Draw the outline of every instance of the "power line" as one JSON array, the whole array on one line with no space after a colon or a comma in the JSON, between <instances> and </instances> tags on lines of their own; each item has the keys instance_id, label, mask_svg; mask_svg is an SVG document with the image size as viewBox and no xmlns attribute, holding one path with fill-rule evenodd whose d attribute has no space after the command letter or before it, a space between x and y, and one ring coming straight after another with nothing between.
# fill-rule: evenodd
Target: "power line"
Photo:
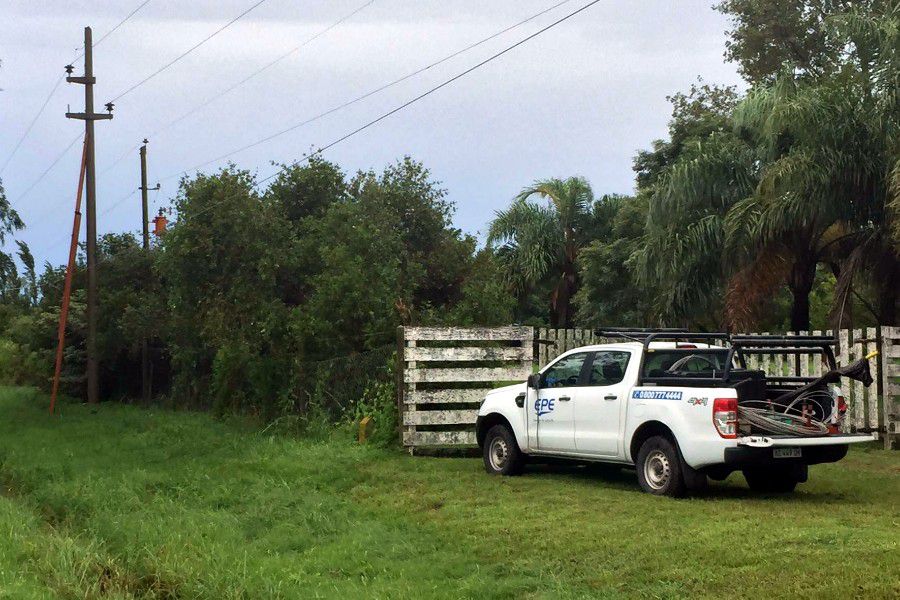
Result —
<instances>
[{"instance_id":1,"label":"power line","mask_svg":"<svg viewBox=\"0 0 900 600\"><path fill-rule=\"evenodd\" d=\"M244 84L285 59L354 16L375 2L375 0L370 0L321 30L304 41L304 42L278 57L231 86L172 121L160 128L153 134L154 136L183 120Z\"/></svg>"},{"instance_id":2,"label":"power line","mask_svg":"<svg viewBox=\"0 0 900 600\"><path fill-rule=\"evenodd\" d=\"M136 194L137 190L132 190L130 193L122 197L100 213L101 217L107 215L124 202L132 197Z\"/></svg>"},{"instance_id":3,"label":"power line","mask_svg":"<svg viewBox=\"0 0 900 600\"><path fill-rule=\"evenodd\" d=\"M117 30L152 0L145 0L129 13L117 24L105 34L92 44L92 48L96 48L98 46L107 38ZM83 57L83 52L71 62L73 63L79 60Z\"/></svg>"},{"instance_id":4,"label":"power line","mask_svg":"<svg viewBox=\"0 0 900 600\"><path fill-rule=\"evenodd\" d=\"M310 153L291 163L287 166L293 167L305 162L353 136L363 131L463 77L533 39L593 6L602 0L591 0L591 1L572 12L549 24L511 45L424 92L404 103ZM221 202L213 202L205 208L193 214L195 217L215 208ZM257 185L272 179L282 172L280 170L257 182Z\"/></svg>"},{"instance_id":5,"label":"power line","mask_svg":"<svg viewBox=\"0 0 900 600\"><path fill-rule=\"evenodd\" d=\"M190 48L143 79L134 84L113 98L110 102L115 102L163 72L199 48L255 9L267 0L259 0L250 7L235 17L227 23Z\"/></svg>"},{"instance_id":6,"label":"power line","mask_svg":"<svg viewBox=\"0 0 900 600\"><path fill-rule=\"evenodd\" d=\"M39 109L15 145L12 151L4 162L3 166L0 169L0 175L2 173L16 154L23 142L29 134L43 112L65 78L64 77L60 77L55 84L41 105Z\"/></svg>"},{"instance_id":7,"label":"power line","mask_svg":"<svg viewBox=\"0 0 900 600\"><path fill-rule=\"evenodd\" d=\"M79 133L66 147L56 158L28 188L19 196L17 201L23 200L44 178L60 161L75 144L78 140L82 139L83 134Z\"/></svg>"},{"instance_id":8,"label":"power line","mask_svg":"<svg viewBox=\"0 0 900 600\"><path fill-rule=\"evenodd\" d=\"M175 174L164 177L162 180L171 179L186 173L220 161L233 155L257 146L323 118L348 107L431 69L527 23L573 0L563 0L491 35L466 46L442 58L401 77L298 123L261 139Z\"/></svg>"},{"instance_id":9,"label":"power line","mask_svg":"<svg viewBox=\"0 0 900 600\"><path fill-rule=\"evenodd\" d=\"M18 151L21 145L30 133L36 123L66 77L60 77L56 82L54 86L41 105L39 109L18 141L0 169L0 175ZM141 9L152 0L145 0L121 20L111 29L91 46L95 47L98 45L118 29ZM82 57L83 53L70 62L74 63Z\"/></svg>"},{"instance_id":10,"label":"power line","mask_svg":"<svg viewBox=\"0 0 900 600\"><path fill-rule=\"evenodd\" d=\"M278 57L250 74L239 81L186 112L180 116L157 129L147 137L151 139L204 108L208 106L277 64L327 33L374 3L377 0L370 0L308 38L299 45ZM139 148L140 144L136 144L123 153L101 172L101 176L110 171L129 155Z\"/></svg>"}]
</instances>

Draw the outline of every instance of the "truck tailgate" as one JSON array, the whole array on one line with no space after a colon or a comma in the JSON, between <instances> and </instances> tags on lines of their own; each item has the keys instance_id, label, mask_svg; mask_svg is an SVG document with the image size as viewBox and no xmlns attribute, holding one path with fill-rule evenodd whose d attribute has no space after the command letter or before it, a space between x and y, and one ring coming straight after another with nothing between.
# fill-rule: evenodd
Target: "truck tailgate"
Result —
<instances>
[{"instance_id":1,"label":"truck tailgate","mask_svg":"<svg viewBox=\"0 0 900 600\"><path fill-rule=\"evenodd\" d=\"M876 437L870 434L843 434L836 435L809 437L787 437L754 435L741 437L737 441L739 446L758 447L787 447L820 446L848 444L874 441Z\"/></svg>"}]
</instances>

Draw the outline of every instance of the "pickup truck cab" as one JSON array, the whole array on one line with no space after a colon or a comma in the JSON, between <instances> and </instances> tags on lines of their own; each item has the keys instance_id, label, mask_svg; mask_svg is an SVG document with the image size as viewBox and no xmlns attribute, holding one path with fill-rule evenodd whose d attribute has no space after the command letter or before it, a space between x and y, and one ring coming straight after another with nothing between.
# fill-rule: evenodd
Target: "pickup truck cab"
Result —
<instances>
[{"instance_id":1,"label":"pickup truck cab","mask_svg":"<svg viewBox=\"0 0 900 600\"><path fill-rule=\"evenodd\" d=\"M819 389L815 418L828 423L829 431L816 435L769 434L739 420L739 403L771 402L801 385L816 387L814 378L774 377L767 380L764 373L745 369L743 353L753 351L749 343L722 346L666 339L674 337L688 339L720 334L654 334L642 334L643 340L627 333L622 342L587 346L567 351L523 383L495 389L487 394L479 410L475 433L488 473L510 475L520 473L527 459L555 458L635 467L641 489L652 494L676 496L704 487L708 477L722 480L735 470L742 470L752 490L788 492L807 479L808 465L838 461L846 455L849 444L873 440L873 436L837 434L840 417L838 406L842 401L836 388ZM766 344L766 349L810 352L811 344L799 347ZM833 356L823 340L815 340L825 355Z\"/></svg>"}]
</instances>

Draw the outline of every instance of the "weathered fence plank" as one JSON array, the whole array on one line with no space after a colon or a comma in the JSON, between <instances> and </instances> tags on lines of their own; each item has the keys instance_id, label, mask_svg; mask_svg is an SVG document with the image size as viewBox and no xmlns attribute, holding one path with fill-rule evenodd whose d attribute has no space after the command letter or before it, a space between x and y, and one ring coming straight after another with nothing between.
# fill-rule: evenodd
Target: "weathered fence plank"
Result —
<instances>
[{"instance_id":1,"label":"weathered fence plank","mask_svg":"<svg viewBox=\"0 0 900 600\"><path fill-rule=\"evenodd\" d=\"M477 327L468 328L464 327L405 327L405 335L407 340L452 341L506 341L517 340L526 341L530 344L533 339L533 328L516 326L491 328Z\"/></svg>"},{"instance_id":2,"label":"weathered fence plank","mask_svg":"<svg viewBox=\"0 0 900 600\"><path fill-rule=\"evenodd\" d=\"M866 411L867 424L870 429L881 430L880 415L880 409L879 388L881 388L881 383L879 375L879 365L880 361L877 359L870 361L870 371L874 381L873 385L867 388ZM878 333L875 327L867 327L865 334L866 341L861 350L861 355L864 357L878 349Z\"/></svg>"},{"instance_id":3,"label":"weathered fence plank","mask_svg":"<svg viewBox=\"0 0 900 600\"><path fill-rule=\"evenodd\" d=\"M900 433L900 416L898 412L900 408L900 386L894 381L900 381L900 356L900 327L881 327L881 350L883 357L881 361L882 405L884 432L884 448L889 451L897 446L897 440Z\"/></svg>"},{"instance_id":4,"label":"weathered fence plank","mask_svg":"<svg viewBox=\"0 0 900 600\"><path fill-rule=\"evenodd\" d=\"M451 389L429 390L420 390L409 392L403 397L406 404L460 404L480 402L484 397L492 388L479 388L475 389Z\"/></svg>"},{"instance_id":5,"label":"weathered fence plank","mask_svg":"<svg viewBox=\"0 0 900 600\"><path fill-rule=\"evenodd\" d=\"M413 360L421 362L431 361L439 362L488 361L507 361L511 360L522 361L532 361L533 350L530 343L526 346L512 347L469 347L459 348L437 347L423 347L419 346L408 348L406 354L406 360Z\"/></svg>"},{"instance_id":6,"label":"weathered fence plank","mask_svg":"<svg viewBox=\"0 0 900 600\"><path fill-rule=\"evenodd\" d=\"M474 409L472 410L423 411L414 411L404 413L403 421L405 425L437 425L460 424L474 423L477 416L478 410Z\"/></svg>"},{"instance_id":7,"label":"weathered fence plank","mask_svg":"<svg viewBox=\"0 0 900 600\"><path fill-rule=\"evenodd\" d=\"M471 431L444 431L446 432L434 431L404 433L403 439L404 445L412 448L424 446L474 446L476 442L474 427Z\"/></svg>"},{"instance_id":8,"label":"weathered fence plank","mask_svg":"<svg viewBox=\"0 0 900 600\"><path fill-rule=\"evenodd\" d=\"M512 367L482 367L460 368L424 368L410 369L404 374L404 378L407 383L439 383L462 382L490 382L495 381L499 382L523 380L532 372L530 363Z\"/></svg>"}]
</instances>

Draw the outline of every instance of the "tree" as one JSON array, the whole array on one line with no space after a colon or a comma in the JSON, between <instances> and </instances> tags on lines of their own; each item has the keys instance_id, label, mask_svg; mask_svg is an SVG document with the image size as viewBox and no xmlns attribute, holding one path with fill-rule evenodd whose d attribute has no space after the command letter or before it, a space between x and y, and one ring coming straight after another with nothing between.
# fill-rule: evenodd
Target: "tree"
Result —
<instances>
[{"instance_id":1,"label":"tree","mask_svg":"<svg viewBox=\"0 0 900 600\"><path fill-rule=\"evenodd\" d=\"M20 240L15 240L19 249L18 254L19 258L23 265L25 272L25 278L23 282L23 295L30 305L36 305L38 298L38 289L34 258L27 244Z\"/></svg>"},{"instance_id":2,"label":"tree","mask_svg":"<svg viewBox=\"0 0 900 600\"><path fill-rule=\"evenodd\" d=\"M572 300L578 288L577 260L580 250L588 243L591 226L591 211L594 201L592 189L584 178L572 177L566 180L550 179L536 182L522 191L508 209L497 212L489 228L488 245L497 246L497 255L510 285L521 295L534 286L546 282L551 286L549 302L549 319L552 327L571 327L574 315ZM533 195L547 200L547 204L537 204L530 200Z\"/></svg>"},{"instance_id":3,"label":"tree","mask_svg":"<svg viewBox=\"0 0 900 600\"><path fill-rule=\"evenodd\" d=\"M639 251L635 263L646 280L667 289L660 312L682 316L689 307L709 305L708 289L728 299L721 320L738 327L750 326L784 283L792 290L791 327L809 329L809 296L815 282L818 264L825 263L840 276L836 288L836 312L841 314L851 292L854 277L867 271L879 273L874 303L858 298L884 322L894 322L896 307L897 248L888 241L892 218L889 181L898 157L897 88L898 8L889 9L878 3L833 3L815 26L829 43L839 43L840 51L813 61L788 62L779 74L758 75L759 85L727 115L728 127L686 143L676 161L639 162L656 167L656 183L651 183L651 204L646 248ZM800 5L735 1L723 4L776 11ZM760 67L752 51L738 55L748 69ZM713 284L728 280L727 293ZM768 47L769 52L793 51ZM732 35L749 35L750 29Z\"/></svg>"},{"instance_id":4,"label":"tree","mask_svg":"<svg viewBox=\"0 0 900 600\"><path fill-rule=\"evenodd\" d=\"M651 292L653 320L661 324L718 328L722 325L724 288L729 271L728 263L722 258L725 216L733 205L752 191L757 179L757 156L754 148L734 132L732 114L739 99L733 88L723 88L701 84L692 86L688 94L676 94L668 98L674 107L669 125L669 141L656 141L653 152L642 152L635 158L639 195L648 202L645 234L628 263L639 286Z\"/></svg>"},{"instance_id":5,"label":"tree","mask_svg":"<svg viewBox=\"0 0 900 600\"><path fill-rule=\"evenodd\" d=\"M192 180L183 179L175 202L178 218L166 235L158 259L158 268L166 286L169 330L167 336L173 371L173 394L189 406L211 406L219 410L241 411L251 409L273 414L290 394L290 378L286 377L295 354L288 311L277 295L276 277L288 245L287 223L276 206L261 199L254 189L254 179L249 173L230 166L213 175L200 175Z\"/></svg>"},{"instance_id":6,"label":"tree","mask_svg":"<svg viewBox=\"0 0 900 600\"><path fill-rule=\"evenodd\" d=\"M851 294L856 295L880 323L896 323L898 293L895 279L900 275L900 247L889 237L898 213L892 210L892 178L900 159L900 114L898 110L898 74L900 70L900 6L874 2L853 3L834 3L819 28L842 49L829 57L834 70L814 77L782 73L774 83L751 93L736 111L736 126L753 132L765 162L757 190L734 210L730 227L733 237L740 233L754 250L766 248L768 254L788 252L794 259L787 276L795 293L792 323L797 328L808 324L808 298L818 262L827 264L838 278L835 290L834 325L847 322L845 311ZM732 295L738 307L747 306L749 287L760 288L759 267L752 265L734 282ZM875 293L870 302L860 297L853 281L862 277Z\"/></svg>"},{"instance_id":7,"label":"tree","mask_svg":"<svg viewBox=\"0 0 900 600\"><path fill-rule=\"evenodd\" d=\"M396 325L441 321L462 296L464 282L470 271L475 241L451 226L452 205L445 200L445 193L423 165L407 157L379 173L359 172L348 185L346 197L332 204L320 217L307 219L298 229L306 282L306 295L297 310L306 357L324 359L390 343L394 338Z\"/></svg>"},{"instance_id":8,"label":"tree","mask_svg":"<svg viewBox=\"0 0 900 600\"><path fill-rule=\"evenodd\" d=\"M815 76L833 72L836 67L835 58L842 46L827 31L826 20L836 11L851 4L842 0L724 0L714 7L721 12L731 17L732 28L728 33L725 56L728 60L739 63L739 70L745 79L753 83L771 81L788 65L799 74Z\"/></svg>"},{"instance_id":9,"label":"tree","mask_svg":"<svg viewBox=\"0 0 900 600\"><path fill-rule=\"evenodd\" d=\"M646 197L635 198L615 196L604 196L595 204L612 214L603 220L608 225L597 233L594 240L582 250L579 260L581 286L575 297L579 325L588 327L615 326L645 326L651 311L650 292L638 286L629 264L631 258L641 245L645 230L648 206Z\"/></svg>"},{"instance_id":10,"label":"tree","mask_svg":"<svg viewBox=\"0 0 900 600\"><path fill-rule=\"evenodd\" d=\"M447 323L452 325L493 326L507 325L515 321L516 302L503 280L503 275L494 252L489 246L477 252L463 283L460 300L451 309L447 318Z\"/></svg>"},{"instance_id":11,"label":"tree","mask_svg":"<svg viewBox=\"0 0 900 600\"><path fill-rule=\"evenodd\" d=\"M13 298L18 298L21 282L12 256L0 250L0 299L8 301ZM0 179L0 249L8 237L24 227L24 223L8 201Z\"/></svg>"}]
</instances>

